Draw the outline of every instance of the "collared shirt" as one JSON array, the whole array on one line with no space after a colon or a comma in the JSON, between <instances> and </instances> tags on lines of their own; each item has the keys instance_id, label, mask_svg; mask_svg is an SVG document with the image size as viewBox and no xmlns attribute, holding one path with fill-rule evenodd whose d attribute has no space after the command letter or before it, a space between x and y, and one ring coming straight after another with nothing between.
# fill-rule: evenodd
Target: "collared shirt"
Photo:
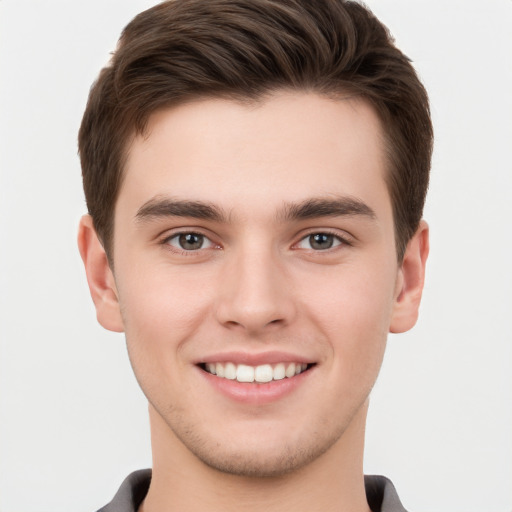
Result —
<instances>
[{"instance_id":1,"label":"collared shirt","mask_svg":"<svg viewBox=\"0 0 512 512\"><path fill-rule=\"evenodd\" d=\"M144 499L147 493L151 479L151 469L137 471L129 475L124 481L111 502L97 512L136 512L138 508ZM373 476L365 476L365 487L368 504L373 512L407 512L401 503L394 487L390 480L382 476Z\"/></svg>"}]
</instances>

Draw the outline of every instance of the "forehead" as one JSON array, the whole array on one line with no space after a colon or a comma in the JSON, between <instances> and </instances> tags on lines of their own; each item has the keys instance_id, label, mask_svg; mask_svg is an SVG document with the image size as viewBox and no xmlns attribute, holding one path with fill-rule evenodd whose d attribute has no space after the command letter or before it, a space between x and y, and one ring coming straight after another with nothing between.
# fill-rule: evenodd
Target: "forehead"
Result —
<instances>
[{"instance_id":1,"label":"forehead","mask_svg":"<svg viewBox=\"0 0 512 512\"><path fill-rule=\"evenodd\" d=\"M134 139L130 146L116 212L132 213L144 203L160 195L215 203L234 214L249 215L263 209L269 213L285 202L305 201L309 198L333 195L351 196L387 208L390 202L384 180L385 164L381 123L372 107L362 100L353 98L335 100L310 93L283 92L256 103L245 103L221 99L208 99L185 104L158 112L151 117L145 134Z\"/></svg>"}]
</instances>

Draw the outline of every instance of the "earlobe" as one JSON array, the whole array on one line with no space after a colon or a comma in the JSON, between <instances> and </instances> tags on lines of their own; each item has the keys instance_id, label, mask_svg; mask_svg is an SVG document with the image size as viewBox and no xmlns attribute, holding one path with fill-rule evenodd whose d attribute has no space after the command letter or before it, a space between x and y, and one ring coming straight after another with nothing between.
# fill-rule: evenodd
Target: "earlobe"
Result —
<instances>
[{"instance_id":1,"label":"earlobe","mask_svg":"<svg viewBox=\"0 0 512 512\"><path fill-rule=\"evenodd\" d=\"M395 333L399 333L407 331L413 327L417 321L424 283L426 261L429 253L429 229L427 223L422 220L416 232L409 242L407 246L397 279L397 287L392 317L390 327L390 332Z\"/></svg>"},{"instance_id":2,"label":"earlobe","mask_svg":"<svg viewBox=\"0 0 512 512\"><path fill-rule=\"evenodd\" d=\"M117 332L123 332L124 330L117 291L112 271L108 262L107 256L94 228L91 215L85 215L80 219L78 238L78 246L84 265L91 295L96 309L98 322L106 329Z\"/></svg>"}]
</instances>

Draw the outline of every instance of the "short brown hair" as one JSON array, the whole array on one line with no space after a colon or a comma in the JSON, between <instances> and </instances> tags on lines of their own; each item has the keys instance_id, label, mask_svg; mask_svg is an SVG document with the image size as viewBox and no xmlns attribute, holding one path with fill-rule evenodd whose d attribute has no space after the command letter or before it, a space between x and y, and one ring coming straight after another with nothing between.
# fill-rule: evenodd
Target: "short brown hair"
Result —
<instances>
[{"instance_id":1,"label":"short brown hair","mask_svg":"<svg viewBox=\"0 0 512 512\"><path fill-rule=\"evenodd\" d=\"M113 219L115 203L122 181L125 156L133 136L144 133L148 118L157 110L197 98L224 97L240 100L256 100L273 91L284 89L312 91L329 96L351 93L364 97L376 110L382 123L388 160L387 185L392 202L398 260L402 259L406 245L418 227L428 186L433 134L427 95L408 58L397 49L386 27L366 8L357 2L341 0L170 0L144 11L131 21L124 30L111 62L103 69L91 90L79 133L79 147L86 200L96 230L108 254L112 252Z\"/></svg>"}]
</instances>

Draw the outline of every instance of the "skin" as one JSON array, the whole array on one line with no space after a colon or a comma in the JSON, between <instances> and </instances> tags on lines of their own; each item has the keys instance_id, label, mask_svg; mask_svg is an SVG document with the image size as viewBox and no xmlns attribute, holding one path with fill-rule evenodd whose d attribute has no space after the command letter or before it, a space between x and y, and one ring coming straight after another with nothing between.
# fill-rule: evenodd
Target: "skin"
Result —
<instances>
[{"instance_id":1,"label":"skin","mask_svg":"<svg viewBox=\"0 0 512 512\"><path fill-rule=\"evenodd\" d=\"M256 510L332 510L369 511L364 494L362 458L368 396L380 370L388 333L409 330L416 322L428 249L428 230L424 221L408 245L403 261L397 263L391 203L384 179L386 170L380 122L373 109L360 99L331 100L312 93L280 92L252 105L219 99L197 101L153 114L144 137L136 137L130 147L123 182L114 214L113 272L87 215L80 222L79 244L99 322L108 329L125 332L132 367L149 403L153 452L153 480L142 510ZM259 394L260 385L249 399L238 400L217 390L213 378L197 364L212 358L262 357L277 352L311 363L292 390L268 400ZM180 246L179 234L201 234L204 245L198 249ZM326 234L324 246L312 245L312 234Z\"/></svg>"}]
</instances>

